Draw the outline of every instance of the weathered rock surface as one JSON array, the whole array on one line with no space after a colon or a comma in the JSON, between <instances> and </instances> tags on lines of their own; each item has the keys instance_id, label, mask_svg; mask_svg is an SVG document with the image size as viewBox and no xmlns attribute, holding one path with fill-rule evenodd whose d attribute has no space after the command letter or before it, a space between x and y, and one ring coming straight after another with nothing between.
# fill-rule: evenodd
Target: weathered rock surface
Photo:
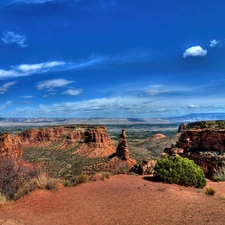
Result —
<instances>
[{"instance_id":1,"label":"weathered rock surface","mask_svg":"<svg viewBox=\"0 0 225 225\"><path fill-rule=\"evenodd\" d=\"M0 134L0 155L9 157L10 156L18 158L21 156L22 156L22 146L18 137L12 138L10 134L8 133L2 133L4 134Z\"/></svg>"},{"instance_id":2,"label":"weathered rock surface","mask_svg":"<svg viewBox=\"0 0 225 225\"><path fill-rule=\"evenodd\" d=\"M179 127L179 131L182 132L177 144L173 147L164 149L166 150L163 151L169 155L179 155L191 159L202 168L206 175L210 177L215 171L215 170L225 165L225 159L224 155L225 151L225 129L218 127L217 123L221 126L222 122L218 121L204 121L190 124L184 124ZM201 125L204 128L200 128Z\"/></svg>"},{"instance_id":3,"label":"weathered rock surface","mask_svg":"<svg viewBox=\"0 0 225 225\"><path fill-rule=\"evenodd\" d=\"M112 145L110 137L108 136L107 129L103 126L79 125L69 125L65 126L59 126L43 128L39 128L27 130L20 133L15 136L11 137L11 134L5 133L0 135L0 154L8 156L20 157L22 154L22 147L28 147L33 146L42 147L53 146L56 142L59 149L72 148L77 149L77 153L82 155L86 155L90 157L101 157L108 156L115 152L116 148Z\"/></svg>"},{"instance_id":4,"label":"weathered rock surface","mask_svg":"<svg viewBox=\"0 0 225 225\"><path fill-rule=\"evenodd\" d=\"M126 138L126 132L123 128L122 133L120 136L118 147L117 146L116 152L117 156L122 159L127 160L129 159L129 153L128 146Z\"/></svg>"},{"instance_id":5,"label":"weathered rock surface","mask_svg":"<svg viewBox=\"0 0 225 225\"><path fill-rule=\"evenodd\" d=\"M123 128L122 131L122 132L120 136L118 145L116 151L116 153L112 154L118 157L121 160L123 160L119 163L124 164L125 164L131 168L135 165L136 161L130 158L129 153L128 145L126 137L126 132Z\"/></svg>"},{"instance_id":6,"label":"weathered rock surface","mask_svg":"<svg viewBox=\"0 0 225 225\"><path fill-rule=\"evenodd\" d=\"M156 140L161 139L167 137L164 135L159 133L157 134L156 134L150 137L151 140Z\"/></svg>"},{"instance_id":7,"label":"weathered rock surface","mask_svg":"<svg viewBox=\"0 0 225 225\"><path fill-rule=\"evenodd\" d=\"M103 126L79 125L67 125L65 126L58 126L46 128L40 128L28 130L22 132L17 135L21 142L23 147L36 146L50 146L56 142L60 142L60 145L62 149L70 147L71 148L75 147L79 150L76 152L82 155L86 155L91 157L95 157L108 156L115 152L115 147L112 145L111 140L107 132L107 128Z\"/></svg>"}]
</instances>

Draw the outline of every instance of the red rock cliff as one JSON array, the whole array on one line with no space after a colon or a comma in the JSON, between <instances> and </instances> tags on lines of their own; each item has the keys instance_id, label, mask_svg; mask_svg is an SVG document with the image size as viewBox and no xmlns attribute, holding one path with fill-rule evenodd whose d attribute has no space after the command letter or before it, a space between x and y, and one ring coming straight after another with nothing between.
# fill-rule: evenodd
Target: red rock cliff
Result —
<instances>
[{"instance_id":1,"label":"red rock cliff","mask_svg":"<svg viewBox=\"0 0 225 225\"><path fill-rule=\"evenodd\" d=\"M12 156L17 158L21 156L22 156L22 146L18 137L12 138L10 134L8 133L2 133L4 134L0 134L0 155L7 156Z\"/></svg>"},{"instance_id":2,"label":"red rock cliff","mask_svg":"<svg viewBox=\"0 0 225 225\"><path fill-rule=\"evenodd\" d=\"M51 145L56 142L60 142L61 149L68 147L73 148L71 147L80 145L77 153L88 156L93 157L109 156L111 154L115 152L115 147L112 145L110 137L108 136L107 129L103 126L79 125L67 125L63 126L59 126L44 128L39 128L27 130L18 134L17 137L21 140L22 146L26 147L33 146L47 146Z\"/></svg>"},{"instance_id":3,"label":"red rock cliff","mask_svg":"<svg viewBox=\"0 0 225 225\"><path fill-rule=\"evenodd\" d=\"M211 121L209 122L200 122L186 125L185 129L182 129L182 133L176 146L174 147L165 149L164 152L170 155L180 155L191 159L202 168L206 175L211 176L215 171L215 169L225 166L225 159L224 155L225 151L225 130L215 126L215 121ZM198 124L206 126L205 128L199 128ZM215 127L206 127L208 126L213 126Z\"/></svg>"}]
</instances>

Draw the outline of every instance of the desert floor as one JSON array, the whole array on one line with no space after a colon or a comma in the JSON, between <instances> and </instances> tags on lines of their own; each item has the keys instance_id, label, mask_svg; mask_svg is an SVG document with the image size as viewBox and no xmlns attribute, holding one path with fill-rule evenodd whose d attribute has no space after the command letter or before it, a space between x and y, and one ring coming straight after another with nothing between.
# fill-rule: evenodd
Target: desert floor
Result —
<instances>
[{"instance_id":1,"label":"desert floor","mask_svg":"<svg viewBox=\"0 0 225 225\"><path fill-rule=\"evenodd\" d=\"M71 225L75 224L80 225L155 225L177 225L205 225L209 224L218 225L225 225L225 183L219 183L208 181L207 185L213 187L216 191L215 196L206 196L203 191L195 188L158 183L143 179L143 176L127 175L118 175L104 181L91 182L68 188L61 187L58 192L53 193L46 190L38 190L28 195L21 198L17 201L6 205L0 206L0 224L9 225L20 225L24 224L35 225Z\"/></svg>"}]
</instances>

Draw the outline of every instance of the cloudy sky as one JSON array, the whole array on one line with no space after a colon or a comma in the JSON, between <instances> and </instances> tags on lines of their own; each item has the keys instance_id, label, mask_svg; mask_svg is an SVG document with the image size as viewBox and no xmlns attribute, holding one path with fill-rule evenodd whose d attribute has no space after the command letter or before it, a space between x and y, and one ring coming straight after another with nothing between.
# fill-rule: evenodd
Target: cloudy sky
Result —
<instances>
[{"instance_id":1,"label":"cloudy sky","mask_svg":"<svg viewBox=\"0 0 225 225\"><path fill-rule=\"evenodd\" d=\"M0 117L112 117L153 118L185 115L191 113L202 113L225 112L225 26L224 0L94 0L2 0L0 7Z\"/></svg>"}]
</instances>

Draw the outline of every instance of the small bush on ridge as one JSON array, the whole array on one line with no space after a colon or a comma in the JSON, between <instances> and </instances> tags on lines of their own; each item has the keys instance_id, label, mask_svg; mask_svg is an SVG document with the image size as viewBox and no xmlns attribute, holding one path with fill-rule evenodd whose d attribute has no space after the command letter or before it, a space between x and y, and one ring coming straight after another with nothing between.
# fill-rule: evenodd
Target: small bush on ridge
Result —
<instances>
[{"instance_id":1,"label":"small bush on ridge","mask_svg":"<svg viewBox=\"0 0 225 225\"><path fill-rule=\"evenodd\" d=\"M156 180L161 181L165 183L173 183L186 186L193 186L197 188L203 188L206 184L205 176L201 168L193 162L193 161L186 158L183 158L179 156L172 156L168 157L160 158L157 162L156 166L155 167L155 176L154 176Z\"/></svg>"},{"instance_id":2,"label":"small bush on ridge","mask_svg":"<svg viewBox=\"0 0 225 225\"><path fill-rule=\"evenodd\" d=\"M90 182L90 178L89 175L83 174L81 174L77 176L75 180L75 185L88 182L89 180Z\"/></svg>"}]
</instances>

